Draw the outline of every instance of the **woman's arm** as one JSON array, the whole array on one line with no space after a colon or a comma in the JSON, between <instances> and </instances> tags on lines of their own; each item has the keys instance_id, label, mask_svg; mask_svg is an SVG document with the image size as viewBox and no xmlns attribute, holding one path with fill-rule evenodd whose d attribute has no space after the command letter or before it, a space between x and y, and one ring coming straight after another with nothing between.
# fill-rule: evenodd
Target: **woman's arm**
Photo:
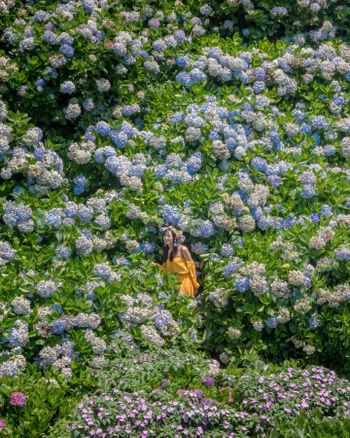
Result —
<instances>
[{"instance_id":1,"label":"woman's arm","mask_svg":"<svg viewBox=\"0 0 350 438\"><path fill-rule=\"evenodd\" d=\"M184 260L193 261L192 257L190 253L190 252L186 246L182 245L181 246L181 250L182 256L186 259Z\"/></svg>"},{"instance_id":2,"label":"woman's arm","mask_svg":"<svg viewBox=\"0 0 350 438\"><path fill-rule=\"evenodd\" d=\"M157 263L157 264L160 268L161 270L165 271L166 267L166 264L164 263L161 264Z\"/></svg>"},{"instance_id":3,"label":"woman's arm","mask_svg":"<svg viewBox=\"0 0 350 438\"><path fill-rule=\"evenodd\" d=\"M192 280L196 293L197 293L200 286L197 280L197 278L195 264L190 253L190 252L186 246L182 245L181 248L181 253L185 260L191 276Z\"/></svg>"}]
</instances>

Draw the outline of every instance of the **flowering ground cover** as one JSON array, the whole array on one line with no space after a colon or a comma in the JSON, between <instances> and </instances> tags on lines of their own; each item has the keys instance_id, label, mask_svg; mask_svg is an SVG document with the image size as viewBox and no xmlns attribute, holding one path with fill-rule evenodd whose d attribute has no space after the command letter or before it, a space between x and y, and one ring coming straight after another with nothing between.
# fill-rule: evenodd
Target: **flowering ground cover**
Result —
<instances>
[{"instance_id":1,"label":"flowering ground cover","mask_svg":"<svg viewBox=\"0 0 350 438\"><path fill-rule=\"evenodd\" d=\"M223 437L264 435L279 431L297 419L304 425L312 423L315 428L320 427L321 420L340 436L344 436L350 421L348 417L350 404L349 381L337 377L335 373L322 367L296 368L286 364L280 368L259 365L248 371L244 368L232 370L222 369L216 360L209 360L196 354L184 353L172 349L164 351L155 351L147 353L136 353L133 349L125 357L112 362L113 366L97 375L97 392L84 396L77 405L69 423L64 422L52 432L52 437L65 436L131 436L154 437L158 436Z\"/></svg>"},{"instance_id":2,"label":"flowering ground cover","mask_svg":"<svg viewBox=\"0 0 350 438\"><path fill-rule=\"evenodd\" d=\"M349 108L350 52L348 29L349 9L343 0L253 1L249 0L201 1L153 1L67 0L47 2L3 0L0 9L0 435L37 437L58 425L75 424L74 435L79 436L83 419L73 409L85 398L109 396L105 408L120 410L125 396L151 407L160 415L161 406L178 406L155 433L186 435L180 426L192 433L223 434L256 434L279 430L285 435L299 427L312 435L317 429L341 436L348 414L348 385L326 369L334 369L345 378L350 374L349 326L350 196L350 121ZM195 300L179 295L176 276L160 271L160 227L170 224L182 230L197 264L200 294ZM276 383L280 396L266 389L264 402L259 392L269 380L256 383L250 371L256 364L294 359L296 371L282 370L279 379L293 380L297 392L306 384L308 398L301 399L287 384ZM153 364L133 386L120 384L119 364L139 371L126 352L145 354L156 347L169 352L167 367ZM238 377L242 389L232 401L224 400L216 389L218 382L206 369L204 352L220 361L222 380ZM214 428L203 413L191 425L183 415L190 409L218 412ZM185 353L191 361L164 386L160 385ZM137 423L125 423L115 433L124 436L126 424L135 436ZM151 436L152 417L148 419L143 436ZM96 425L105 433L117 423ZM255 394L245 393L245 376ZM104 375L113 365L117 379ZM340 397L333 388L334 380L344 392ZM192 394L205 388L204 398ZM292 412L289 429L283 427ZM326 382L324 388L315 376Z\"/></svg>"}]
</instances>

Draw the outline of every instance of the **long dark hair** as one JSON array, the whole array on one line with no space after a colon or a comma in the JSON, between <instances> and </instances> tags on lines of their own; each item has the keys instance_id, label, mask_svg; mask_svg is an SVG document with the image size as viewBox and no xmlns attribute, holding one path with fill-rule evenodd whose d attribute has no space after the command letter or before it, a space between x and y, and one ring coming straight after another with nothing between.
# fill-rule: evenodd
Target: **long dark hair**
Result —
<instances>
[{"instance_id":1,"label":"long dark hair","mask_svg":"<svg viewBox=\"0 0 350 438\"><path fill-rule=\"evenodd\" d=\"M168 255L169 255L169 257L170 261L173 261L173 259L177 251L178 247L178 239L176 233L171 229L166 229L162 234L163 257L163 263L165 263L167 259ZM170 231L172 235L173 241L173 247L172 251L168 254L169 248L164 242L164 234L168 231Z\"/></svg>"}]
</instances>

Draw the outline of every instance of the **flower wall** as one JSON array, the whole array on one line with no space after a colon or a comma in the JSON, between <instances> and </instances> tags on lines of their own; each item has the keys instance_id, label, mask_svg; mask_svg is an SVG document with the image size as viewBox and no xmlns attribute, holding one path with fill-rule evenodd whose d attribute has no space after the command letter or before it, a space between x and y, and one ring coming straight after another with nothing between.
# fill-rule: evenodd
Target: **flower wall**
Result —
<instances>
[{"instance_id":1,"label":"flower wall","mask_svg":"<svg viewBox=\"0 0 350 438\"><path fill-rule=\"evenodd\" d=\"M267 359L299 358L349 371L350 151L349 84L350 80L350 50L347 34L348 7L341 1L286 1L162 2L90 0L42 3L7 1L0 2L0 305L0 379L16 378L33 367L44 373L57 372L70 382L87 364L100 369L120 353L113 344L122 340L141 349L178 347L191 352L199 347L215 355L225 366L252 351ZM160 227L169 224L181 229L196 262L201 289L196 301L178 295L176 277L160 272Z\"/></svg>"}]
</instances>

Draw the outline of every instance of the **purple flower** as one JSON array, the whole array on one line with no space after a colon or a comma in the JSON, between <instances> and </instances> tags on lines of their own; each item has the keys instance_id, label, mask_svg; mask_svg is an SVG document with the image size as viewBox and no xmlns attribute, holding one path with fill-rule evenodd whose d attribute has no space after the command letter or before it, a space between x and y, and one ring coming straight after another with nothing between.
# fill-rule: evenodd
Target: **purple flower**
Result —
<instances>
[{"instance_id":1,"label":"purple flower","mask_svg":"<svg viewBox=\"0 0 350 438\"><path fill-rule=\"evenodd\" d=\"M67 327L67 323L63 320L61 319L57 319L52 323L52 327L51 332L58 335L63 334Z\"/></svg>"},{"instance_id":2,"label":"purple flower","mask_svg":"<svg viewBox=\"0 0 350 438\"><path fill-rule=\"evenodd\" d=\"M265 69L261 67L258 67L254 69L254 75L257 81L263 81L265 80L266 74Z\"/></svg>"},{"instance_id":3,"label":"purple flower","mask_svg":"<svg viewBox=\"0 0 350 438\"><path fill-rule=\"evenodd\" d=\"M92 234L90 230L85 228L85 229L82 230L82 234L85 235L86 238L91 240L92 238Z\"/></svg>"},{"instance_id":4,"label":"purple flower","mask_svg":"<svg viewBox=\"0 0 350 438\"><path fill-rule=\"evenodd\" d=\"M237 272L238 268L238 264L234 262L232 262L227 264L224 270L224 277L227 278L231 276L232 274Z\"/></svg>"},{"instance_id":5,"label":"purple flower","mask_svg":"<svg viewBox=\"0 0 350 438\"><path fill-rule=\"evenodd\" d=\"M269 175L267 179L270 184L273 188L278 188L280 183L281 179L279 176L275 175Z\"/></svg>"},{"instance_id":6,"label":"purple flower","mask_svg":"<svg viewBox=\"0 0 350 438\"><path fill-rule=\"evenodd\" d=\"M314 222L318 224L320 223L319 214L317 213L313 213L310 215L310 219Z\"/></svg>"},{"instance_id":7,"label":"purple flower","mask_svg":"<svg viewBox=\"0 0 350 438\"><path fill-rule=\"evenodd\" d=\"M27 399L25 394L21 392L12 392L10 398L10 404L14 406L20 407L24 407L26 404Z\"/></svg>"},{"instance_id":8,"label":"purple flower","mask_svg":"<svg viewBox=\"0 0 350 438\"><path fill-rule=\"evenodd\" d=\"M265 83L262 81L256 81L253 86L253 90L255 94L260 94L265 88Z\"/></svg>"},{"instance_id":9,"label":"purple flower","mask_svg":"<svg viewBox=\"0 0 350 438\"><path fill-rule=\"evenodd\" d=\"M202 382L204 386L210 387L215 386L215 384L216 382L214 377L210 376L205 376L202 378Z\"/></svg>"},{"instance_id":10,"label":"purple flower","mask_svg":"<svg viewBox=\"0 0 350 438\"><path fill-rule=\"evenodd\" d=\"M212 7L209 5L207 4L203 6L200 9L200 13L205 16L210 15L213 11Z\"/></svg>"},{"instance_id":11,"label":"purple flower","mask_svg":"<svg viewBox=\"0 0 350 438\"><path fill-rule=\"evenodd\" d=\"M335 254L337 260L344 261L350 261L350 249L345 247L340 247L334 250Z\"/></svg>"},{"instance_id":12,"label":"purple flower","mask_svg":"<svg viewBox=\"0 0 350 438\"><path fill-rule=\"evenodd\" d=\"M43 88L46 83L44 79L42 78L38 79L35 83L35 85L37 89L39 92L43 91Z\"/></svg>"}]
</instances>

